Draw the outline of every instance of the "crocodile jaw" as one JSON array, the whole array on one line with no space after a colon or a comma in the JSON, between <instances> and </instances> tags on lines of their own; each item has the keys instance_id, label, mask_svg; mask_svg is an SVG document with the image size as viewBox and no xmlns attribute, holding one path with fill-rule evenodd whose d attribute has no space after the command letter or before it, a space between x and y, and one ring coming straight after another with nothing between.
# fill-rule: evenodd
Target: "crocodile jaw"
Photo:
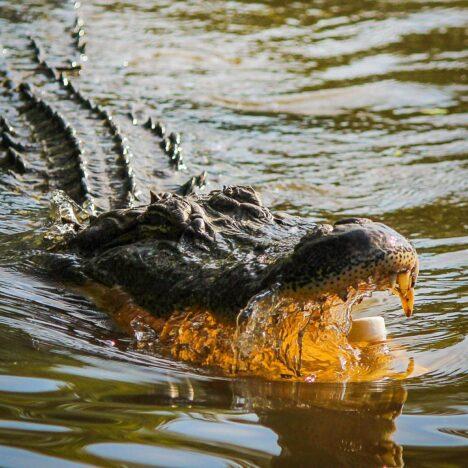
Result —
<instances>
[{"instance_id":1,"label":"crocodile jaw","mask_svg":"<svg viewBox=\"0 0 468 468\"><path fill-rule=\"evenodd\" d=\"M346 302L350 289L358 290L367 285L371 291L388 290L399 297L404 311L407 317L411 317L414 306L414 288L418 273L418 259L414 247L401 235L384 224L361 218L352 218L339 221L333 226L323 225L302 238L293 252L276 271L276 279L281 285L281 290L285 295L312 300L336 296Z\"/></svg>"}]
</instances>

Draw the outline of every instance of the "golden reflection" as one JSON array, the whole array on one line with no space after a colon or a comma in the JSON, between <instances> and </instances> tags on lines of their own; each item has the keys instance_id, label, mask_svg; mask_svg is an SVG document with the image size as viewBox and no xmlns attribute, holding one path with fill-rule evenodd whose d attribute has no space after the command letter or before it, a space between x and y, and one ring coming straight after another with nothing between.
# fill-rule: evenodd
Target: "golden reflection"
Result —
<instances>
[{"instance_id":1,"label":"golden reflection","mask_svg":"<svg viewBox=\"0 0 468 468\"><path fill-rule=\"evenodd\" d=\"M350 326L349 310L353 304L363 298L364 289L350 294L346 302L333 295L322 303L301 301L297 298L285 297L277 298L273 295L262 297L250 305L249 316L239 320L237 324L219 317L207 310L193 308L189 310L174 311L167 319L158 318L133 302L130 296L117 287L111 288L91 282L85 287L85 291L100 306L107 310L119 326L136 337L138 347L154 349L180 360L203 366L216 367L228 375L256 375L272 379L304 380L308 382L331 382L370 381L386 378L402 379L407 377L415 371L414 364L404 353L390 342L350 342L347 336Z\"/></svg>"},{"instance_id":2,"label":"golden reflection","mask_svg":"<svg viewBox=\"0 0 468 468\"><path fill-rule=\"evenodd\" d=\"M256 380L237 380L234 385L234 391L238 400L244 401L245 407L258 415L261 423L278 433L278 442L281 446L282 450L278 460L283 465L292 466L304 464L304 453L308 456L314 466L387 466L398 467L404 465L403 448L392 439L396 429L396 419L400 415L407 396L407 390L398 382L389 382L383 386L376 387L370 384L332 384L310 385L298 383L267 382Z\"/></svg>"}]
</instances>

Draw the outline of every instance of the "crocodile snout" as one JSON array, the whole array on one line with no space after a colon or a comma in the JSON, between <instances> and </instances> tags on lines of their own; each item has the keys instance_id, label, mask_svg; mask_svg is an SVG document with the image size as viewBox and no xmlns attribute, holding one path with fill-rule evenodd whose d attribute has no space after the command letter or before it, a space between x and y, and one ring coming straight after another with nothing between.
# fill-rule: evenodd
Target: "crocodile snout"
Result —
<instances>
[{"instance_id":1,"label":"crocodile snout","mask_svg":"<svg viewBox=\"0 0 468 468\"><path fill-rule=\"evenodd\" d=\"M356 289L362 284L372 284L375 290L389 290L399 297L406 315L411 316L414 305L414 288L418 273L418 259L414 247L400 234L386 225L363 218L347 218L339 221L333 225L322 225L302 238L290 256L282 266L280 274L283 290L306 297L317 297L335 294L345 300L350 287Z\"/></svg>"}]
</instances>

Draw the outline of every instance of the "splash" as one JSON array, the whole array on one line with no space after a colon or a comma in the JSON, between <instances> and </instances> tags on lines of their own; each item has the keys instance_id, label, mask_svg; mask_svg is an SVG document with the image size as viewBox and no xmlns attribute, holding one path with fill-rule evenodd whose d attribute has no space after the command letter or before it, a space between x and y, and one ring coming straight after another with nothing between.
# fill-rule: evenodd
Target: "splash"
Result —
<instances>
[{"instance_id":1,"label":"splash","mask_svg":"<svg viewBox=\"0 0 468 468\"><path fill-rule=\"evenodd\" d=\"M350 289L345 300L332 295L320 300L303 299L281 295L278 287L264 292L253 298L245 309L239 315L234 346L239 369L250 368L258 363L270 371L278 372L284 378L302 377L311 382L318 380L346 380L361 363L362 349L352 345L346 340L351 326L351 310L354 305L373 292L374 287L368 284L363 284L355 290Z\"/></svg>"},{"instance_id":2,"label":"splash","mask_svg":"<svg viewBox=\"0 0 468 468\"><path fill-rule=\"evenodd\" d=\"M130 296L118 288L109 288L93 283L86 287L98 304L105 307L121 327L133 334L137 349L144 349L198 365L215 367L230 375L256 375L271 379L286 379L310 382L333 382L366 381L384 378L406 378L412 371L411 365L386 342L372 344L364 343L350 343L347 338L351 325L351 311L354 305L373 292L375 286L363 283L356 290L350 289L345 301L336 296L331 295L321 300L302 299L284 295L276 286L255 296L241 312L236 323L200 308L173 312L167 319L157 318L133 302Z\"/></svg>"},{"instance_id":3,"label":"splash","mask_svg":"<svg viewBox=\"0 0 468 468\"><path fill-rule=\"evenodd\" d=\"M413 371L406 359L386 342L378 343L350 343L347 338L351 325L351 311L354 305L373 293L376 286L369 283L360 285L356 290L349 289L346 301L331 295L322 300L301 299L297 297L286 297L277 286L254 297L240 314L235 325L224 321L208 311L194 310L173 314L166 323L160 335L160 342L169 347L171 355L179 359L206 366L215 366L232 375L258 375L271 379L283 379L329 382L367 381L385 378L404 378Z\"/></svg>"},{"instance_id":4,"label":"splash","mask_svg":"<svg viewBox=\"0 0 468 468\"><path fill-rule=\"evenodd\" d=\"M73 201L64 191L56 190L51 193L49 215L50 225L43 235L43 240L46 246L49 250L53 250L67 243L70 239L74 237L81 228L83 224L96 214L95 208L89 201L85 201L82 206Z\"/></svg>"}]
</instances>

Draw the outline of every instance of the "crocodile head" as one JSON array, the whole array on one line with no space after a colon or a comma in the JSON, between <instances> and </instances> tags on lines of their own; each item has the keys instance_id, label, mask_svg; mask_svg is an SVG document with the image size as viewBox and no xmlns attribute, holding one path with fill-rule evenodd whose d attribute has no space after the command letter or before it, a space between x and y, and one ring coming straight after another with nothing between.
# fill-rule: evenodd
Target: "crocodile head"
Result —
<instances>
[{"instance_id":1,"label":"crocodile head","mask_svg":"<svg viewBox=\"0 0 468 468\"><path fill-rule=\"evenodd\" d=\"M282 285L282 291L288 295L300 297L317 297L335 294L345 301L350 288L357 289L360 284L371 283L375 290L389 290L400 298L405 313L408 318L412 315L414 304L414 289L419 269L416 251L407 239L386 225L363 218L347 218L339 221L332 225L321 225L303 237L295 247L293 253L274 270L274 274Z\"/></svg>"}]
</instances>

